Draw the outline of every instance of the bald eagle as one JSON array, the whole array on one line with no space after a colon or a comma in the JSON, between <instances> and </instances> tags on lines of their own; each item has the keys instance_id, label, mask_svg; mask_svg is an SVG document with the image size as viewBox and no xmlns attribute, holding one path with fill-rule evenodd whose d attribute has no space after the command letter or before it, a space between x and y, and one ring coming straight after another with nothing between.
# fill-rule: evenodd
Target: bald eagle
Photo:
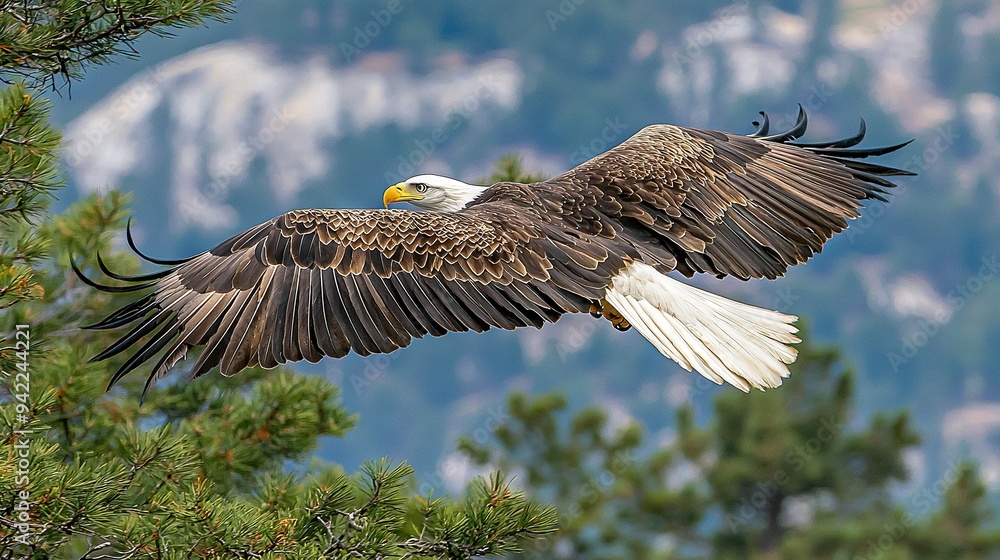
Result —
<instances>
[{"instance_id":1,"label":"bald eagle","mask_svg":"<svg viewBox=\"0 0 1000 560\"><path fill-rule=\"evenodd\" d=\"M913 173L861 160L895 151L907 143L880 148L856 148L865 135L865 124L851 137L829 142L794 143L806 130L807 118L800 105L797 123L788 131L769 135L767 114L749 136L662 124L646 127L616 147L552 179L529 184L502 182L486 187L434 175L419 175L385 190L383 204L409 201L425 211L310 209L290 211L228 239L212 249L186 259L166 261L143 256L127 230L129 247L150 262L168 267L153 274L129 277L114 273L97 257L103 273L118 282L106 285L87 278L73 262L74 271L90 286L110 292L149 291L88 329L112 329L136 322L132 329L93 360L104 360L140 344L111 378L109 387L159 353L146 382L146 390L195 347L204 347L190 372L193 379L217 367L227 377L256 364L268 369L287 362L392 352L427 334L543 326L567 313L589 313L608 319L621 331L633 327L665 356L719 384L727 382L743 390L778 387L796 356L794 316L741 303L688 285L666 274L773 279L815 254L832 235L845 229L866 199L884 200L891 183L886 177Z\"/></svg>"}]
</instances>

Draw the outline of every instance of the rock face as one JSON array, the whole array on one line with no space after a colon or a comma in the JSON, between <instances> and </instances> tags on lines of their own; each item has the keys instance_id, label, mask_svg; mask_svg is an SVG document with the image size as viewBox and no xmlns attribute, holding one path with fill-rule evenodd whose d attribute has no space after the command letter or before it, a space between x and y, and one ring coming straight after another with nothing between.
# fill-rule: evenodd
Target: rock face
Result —
<instances>
[{"instance_id":1,"label":"rock face","mask_svg":"<svg viewBox=\"0 0 1000 560\"><path fill-rule=\"evenodd\" d=\"M84 192L121 185L127 177L170 190L166 220L174 233L192 226L230 230L236 226L237 212L228 202L244 182L254 160L261 160L276 201L290 201L309 181L319 181L329 174L334 163L328 144L343 137L392 123L403 129L446 123L457 116L486 108L513 111L520 99L522 73L515 63L503 58L447 69L420 76L413 75L385 56L383 62L370 60L339 68L318 57L295 63L280 61L273 47L253 42L226 42L194 51L144 71L71 123L66 134L66 158L78 185ZM169 169L169 177L149 176L154 162Z\"/></svg>"}]
</instances>

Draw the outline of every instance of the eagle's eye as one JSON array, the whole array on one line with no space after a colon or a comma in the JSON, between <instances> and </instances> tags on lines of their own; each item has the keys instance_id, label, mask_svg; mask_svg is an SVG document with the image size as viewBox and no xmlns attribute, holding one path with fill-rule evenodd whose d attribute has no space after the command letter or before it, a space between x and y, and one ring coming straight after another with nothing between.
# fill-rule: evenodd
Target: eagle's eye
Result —
<instances>
[{"instance_id":1,"label":"eagle's eye","mask_svg":"<svg viewBox=\"0 0 1000 560\"><path fill-rule=\"evenodd\" d=\"M414 187L418 193L424 193L427 191L428 187L426 184L422 183L418 183L414 185Z\"/></svg>"}]
</instances>

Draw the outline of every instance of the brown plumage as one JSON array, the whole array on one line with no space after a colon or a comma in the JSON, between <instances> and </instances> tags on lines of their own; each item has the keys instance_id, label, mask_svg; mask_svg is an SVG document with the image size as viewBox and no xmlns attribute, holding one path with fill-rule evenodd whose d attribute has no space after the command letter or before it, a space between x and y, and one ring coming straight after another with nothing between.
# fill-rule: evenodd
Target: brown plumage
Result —
<instances>
[{"instance_id":1,"label":"brown plumage","mask_svg":"<svg viewBox=\"0 0 1000 560\"><path fill-rule=\"evenodd\" d=\"M883 177L910 173L859 160L901 148L855 149L865 133L829 143L791 144L805 129L805 114L800 112L800 121L787 133L767 137L766 121L751 137L660 124L645 128L619 146L555 178L533 184L501 183L477 190L459 211L353 210L310 209L289 212L232 237L211 250L181 261L150 261L171 267L155 274L128 278L101 267L108 276L129 284L105 287L77 272L89 285L113 291L154 290L91 327L101 329L138 324L94 360L104 360L143 342L114 374L111 384L159 353L148 379L147 388L193 348L204 346L191 374L196 377L217 366L227 376L252 365L271 367L287 362L345 356L352 349L360 355L391 352L427 334L544 325L567 313L585 312L604 299L615 278L637 262L664 273L676 270L687 276L700 272L742 278L775 278L820 250L824 242L858 215L861 200L883 197L891 183Z\"/></svg>"},{"instance_id":2,"label":"brown plumage","mask_svg":"<svg viewBox=\"0 0 1000 560\"><path fill-rule=\"evenodd\" d=\"M624 236L643 251L644 260L666 273L675 269L687 276L704 271L720 277L731 275L743 279L780 277L789 266L801 263L820 250L826 240L847 227L847 219L859 217L860 200L873 198L884 201L885 188L895 186L883 176L912 174L910 172L857 160L896 151L907 143L878 149L851 149L865 136L864 122L857 136L829 143L794 145L786 142L805 132L805 113L800 111L800 120L791 133L762 138L666 125L649 125L620 145L555 178L538 184L538 189L569 202L558 210L576 228L598 236L606 229L622 228Z\"/></svg>"}]
</instances>

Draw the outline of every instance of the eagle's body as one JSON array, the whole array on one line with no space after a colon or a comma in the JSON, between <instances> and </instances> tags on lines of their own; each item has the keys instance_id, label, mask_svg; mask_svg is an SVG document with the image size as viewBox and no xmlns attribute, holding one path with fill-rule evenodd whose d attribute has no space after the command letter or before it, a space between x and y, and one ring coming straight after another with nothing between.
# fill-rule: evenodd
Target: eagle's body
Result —
<instances>
[{"instance_id":1,"label":"eagle's body","mask_svg":"<svg viewBox=\"0 0 1000 560\"><path fill-rule=\"evenodd\" d=\"M900 148L854 149L865 133L829 143L791 144L805 129L804 113L787 133L767 137L766 123L751 137L660 124L647 127L617 147L553 179L530 184L501 182L486 188L436 176L419 176L386 190L384 202L411 201L429 211L304 209L284 214L229 239L212 250L182 261L154 261L173 268L139 278L112 277L137 283L112 289L119 291L155 288L150 294L116 312L94 327L111 328L140 320L138 326L95 359L106 359L145 338L144 344L125 362L111 383L161 351L146 387L196 346L205 346L191 373L196 377L218 365L225 376L257 364L268 367L296 360L394 351L427 334L544 325L567 313L604 311L619 328L634 327L666 356L718 382L726 381L742 389L778 386L795 356L794 317L736 302L683 284L665 274L675 270L688 277L704 271L719 277L775 278L815 253L857 213L862 200L881 197L893 184L883 177L908 172L858 160Z\"/></svg>"}]
</instances>

